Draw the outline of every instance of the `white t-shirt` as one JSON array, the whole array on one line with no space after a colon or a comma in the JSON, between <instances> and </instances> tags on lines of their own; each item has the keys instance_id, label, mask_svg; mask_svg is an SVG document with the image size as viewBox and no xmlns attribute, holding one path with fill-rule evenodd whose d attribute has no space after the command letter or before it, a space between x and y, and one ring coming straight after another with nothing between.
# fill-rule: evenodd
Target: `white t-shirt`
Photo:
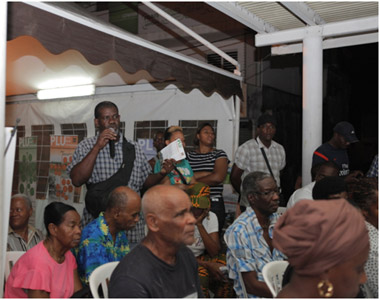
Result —
<instances>
[{"instance_id":1,"label":"white t-shirt","mask_svg":"<svg viewBox=\"0 0 380 300\"><path fill-rule=\"evenodd\" d=\"M287 205L287 209L288 209L293 206L299 201L303 199L313 200L312 193L315 183L315 180L307 185L301 188L296 190L291 196L288 201Z\"/></svg>"},{"instance_id":2,"label":"white t-shirt","mask_svg":"<svg viewBox=\"0 0 380 300\"><path fill-rule=\"evenodd\" d=\"M202 239L198 229L199 228L195 227L195 234L194 232L195 242L191 245L187 247L192 251L196 258L197 257L201 255L202 255L205 249L205 246ZM209 216L205 218L202 222L202 224L204 227L207 233L219 232L218 231L218 220L216 214L210 211Z\"/></svg>"}]
</instances>

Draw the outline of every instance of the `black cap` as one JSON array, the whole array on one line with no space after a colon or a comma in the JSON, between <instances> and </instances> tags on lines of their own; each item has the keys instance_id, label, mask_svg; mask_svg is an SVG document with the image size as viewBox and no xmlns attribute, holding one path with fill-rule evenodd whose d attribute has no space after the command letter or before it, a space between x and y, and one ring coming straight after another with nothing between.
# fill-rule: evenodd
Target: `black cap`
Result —
<instances>
[{"instance_id":1,"label":"black cap","mask_svg":"<svg viewBox=\"0 0 380 300\"><path fill-rule=\"evenodd\" d=\"M343 136L346 141L350 143L358 142L358 139L355 133L355 130L352 124L348 122L344 121L342 121L335 125L334 129L334 133L335 132Z\"/></svg>"},{"instance_id":2,"label":"black cap","mask_svg":"<svg viewBox=\"0 0 380 300\"><path fill-rule=\"evenodd\" d=\"M264 114L260 116L258 120L257 127L259 127L264 124L268 123L272 123L275 126L277 126L276 119L275 120L274 116L268 114Z\"/></svg>"}]
</instances>

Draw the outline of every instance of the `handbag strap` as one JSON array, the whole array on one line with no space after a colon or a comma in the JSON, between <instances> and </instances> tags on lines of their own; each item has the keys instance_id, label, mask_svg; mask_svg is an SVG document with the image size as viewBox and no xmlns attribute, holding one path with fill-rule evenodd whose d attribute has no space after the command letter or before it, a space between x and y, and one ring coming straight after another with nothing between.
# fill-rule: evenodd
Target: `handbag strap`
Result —
<instances>
[{"instance_id":1,"label":"handbag strap","mask_svg":"<svg viewBox=\"0 0 380 300\"><path fill-rule=\"evenodd\" d=\"M128 184L130 177L134 165L135 157L135 148L132 144L127 141L125 137L123 137L123 146L122 144L123 152L123 162L121 168L124 168L125 179Z\"/></svg>"},{"instance_id":2,"label":"handbag strap","mask_svg":"<svg viewBox=\"0 0 380 300\"><path fill-rule=\"evenodd\" d=\"M103 181L96 183L86 183L87 190L99 183L104 183L102 182L110 181L114 179L113 177L120 176L120 173L123 173L123 180L124 180L128 183L131 175L134 164L135 158L135 148L132 144L127 141L125 137L123 137L122 145L123 157L123 161L119 168L117 172L107 179Z\"/></svg>"},{"instance_id":3,"label":"handbag strap","mask_svg":"<svg viewBox=\"0 0 380 300\"><path fill-rule=\"evenodd\" d=\"M276 181L270 165L264 149L263 147L260 147L260 149L266 163L267 167L269 170L271 175L274 179ZM257 142L257 138L256 140L256 141L259 146L258 140Z\"/></svg>"},{"instance_id":4,"label":"handbag strap","mask_svg":"<svg viewBox=\"0 0 380 300\"><path fill-rule=\"evenodd\" d=\"M261 147L260 148L260 149L262 153L262 155L263 155L267 166L269 170L272 177L275 178L274 176L268 160L264 149Z\"/></svg>"},{"instance_id":5,"label":"handbag strap","mask_svg":"<svg viewBox=\"0 0 380 300\"><path fill-rule=\"evenodd\" d=\"M178 173L183 184L187 185L187 182L185 178L181 172L180 172L176 166L174 166L174 170Z\"/></svg>"}]
</instances>

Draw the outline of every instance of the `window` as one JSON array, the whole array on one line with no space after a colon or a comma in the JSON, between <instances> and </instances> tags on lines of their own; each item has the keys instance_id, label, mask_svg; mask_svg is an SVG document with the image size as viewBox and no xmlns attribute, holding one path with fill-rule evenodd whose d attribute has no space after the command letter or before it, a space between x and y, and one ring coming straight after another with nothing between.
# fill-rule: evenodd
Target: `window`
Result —
<instances>
[{"instance_id":1,"label":"window","mask_svg":"<svg viewBox=\"0 0 380 300\"><path fill-rule=\"evenodd\" d=\"M19 138L21 137L25 137L25 126L19 126L17 127L16 140L16 146L15 157L14 170L13 177L12 190L12 194L16 194L20 192L18 190L19 178L19 161L20 163L19 156Z\"/></svg>"},{"instance_id":2,"label":"window","mask_svg":"<svg viewBox=\"0 0 380 300\"><path fill-rule=\"evenodd\" d=\"M160 121L136 121L134 127L134 139L135 141L140 138L143 139L153 138L153 135L158 131L163 131L163 133L168 126L168 121L166 120L162 120Z\"/></svg>"},{"instance_id":3,"label":"window","mask_svg":"<svg viewBox=\"0 0 380 300\"><path fill-rule=\"evenodd\" d=\"M37 186L36 199L46 199L46 194L48 186L48 180L50 160L50 135L54 133L54 125L32 125L31 130L32 128L32 136L37 136Z\"/></svg>"},{"instance_id":4,"label":"window","mask_svg":"<svg viewBox=\"0 0 380 300\"><path fill-rule=\"evenodd\" d=\"M77 135L78 137L78 143L84 139L86 136L87 138L87 127L85 123L76 123L78 124L72 123L74 124L61 124L61 131L62 135Z\"/></svg>"},{"instance_id":5,"label":"window","mask_svg":"<svg viewBox=\"0 0 380 300\"><path fill-rule=\"evenodd\" d=\"M217 54L211 54L207 55L207 63L223 69L233 73L236 68L235 66ZM234 51L230 52L226 52L226 54L227 54L237 61L238 59L238 55L237 51Z\"/></svg>"},{"instance_id":6,"label":"window","mask_svg":"<svg viewBox=\"0 0 380 300\"><path fill-rule=\"evenodd\" d=\"M185 138L186 145L185 149L187 152L195 149L196 147L194 144L194 140L196 133L197 129L201 124L206 123L210 123L213 127L215 132L215 136L216 136L217 128L217 120L180 120L179 122L179 126L183 127L183 131ZM215 142L216 144L216 139Z\"/></svg>"}]
</instances>

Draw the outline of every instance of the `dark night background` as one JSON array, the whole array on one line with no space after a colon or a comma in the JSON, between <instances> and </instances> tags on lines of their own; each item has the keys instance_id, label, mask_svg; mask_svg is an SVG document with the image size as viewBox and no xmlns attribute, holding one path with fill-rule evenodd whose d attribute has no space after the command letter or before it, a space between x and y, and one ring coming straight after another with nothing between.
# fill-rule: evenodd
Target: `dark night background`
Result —
<instances>
[{"instance_id":1,"label":"dark night background","mask_svg":"<svg viewBox=\"0 0 380 300\"><path fill-rule=\"evenodd\" d=\"M323 126L323 143L331 138L335 124L344 120L352 123L360 141L349 146L350 170L361 170L364 174L368 170L374 156L378 151L378 43L325 50L323 53L324 71ZM264 85L262 90L263 98L261 112L271 110L277 119L278 124L275 139L285 147L287 158L287 165L283 172L281 180L285 198L289 197L294 190L294 186L297 176L301 175L302 153L302 96L302 90L299 95L289 94ZM302 75L302 54L294 54L285 56L269 57L271 68L298 67ZM248 111L253 109L255 100L253 99L248 104ZM247 125L243 121L241 125L242 133ZM262 52L263 56L268 54Z\"/></svg>"}]
</instances>

